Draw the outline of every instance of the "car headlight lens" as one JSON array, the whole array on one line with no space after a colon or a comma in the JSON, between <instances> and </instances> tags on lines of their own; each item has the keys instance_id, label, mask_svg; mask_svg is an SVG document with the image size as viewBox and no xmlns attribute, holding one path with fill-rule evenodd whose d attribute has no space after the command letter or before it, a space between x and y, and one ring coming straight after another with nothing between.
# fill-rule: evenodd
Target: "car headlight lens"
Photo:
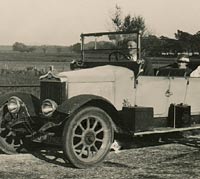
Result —
<instances>
[{"instance_id":1,"label":"car headlight lens","mask_svg":"<svg viewBox=\"0 0 200 179\"><path fill-rule=\"evenodd\" d=\"M52 100L48 99L47 99L45 100L44 100L41 107L42 113L43 115L47 117L51 117L54 111L56 110L57 106L56 102Z\"/></svg>"},{"instance_id":2,"label":"car headlight lens","mask_svg":"<svg viewBox=\"0 0 200 179\"><path fill-rule=\"evenodd\" d=\"M20 102L21 100L17 97L13 96L12 98L11 96L7 103L7 107L9 112L13 114L19 112L21 106Z\"/></svg>"}]
</instances>

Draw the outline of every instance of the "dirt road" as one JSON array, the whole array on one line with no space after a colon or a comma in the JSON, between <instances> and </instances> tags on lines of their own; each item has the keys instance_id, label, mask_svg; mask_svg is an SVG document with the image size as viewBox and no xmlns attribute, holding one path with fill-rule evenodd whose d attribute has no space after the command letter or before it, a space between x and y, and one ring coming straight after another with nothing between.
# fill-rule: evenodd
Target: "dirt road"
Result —
<instances>
[{"instance_id":1,"label":"dirt road","mask_svg":"<svg viewBox=\"0 0 200 179\"><path fill-rule=\"evenodd\" d=\"M68 163L64 162L61 151L55 150L41 149L31 154L26 154L10 155L0 154L0 179L35 179L74 178L87 179L100 178L109 179L113 178L126 179L151 179L163 178L184 179L200 179L200 136L193 136L180 139L174 139L169 141L159 142L155 144L149 144L146 146L132 146L131 149L125 149L120 151L119 153L111 152L110 153L104 163L99 167L88 169L75 169Z\"/></svg>"}]
</instances>

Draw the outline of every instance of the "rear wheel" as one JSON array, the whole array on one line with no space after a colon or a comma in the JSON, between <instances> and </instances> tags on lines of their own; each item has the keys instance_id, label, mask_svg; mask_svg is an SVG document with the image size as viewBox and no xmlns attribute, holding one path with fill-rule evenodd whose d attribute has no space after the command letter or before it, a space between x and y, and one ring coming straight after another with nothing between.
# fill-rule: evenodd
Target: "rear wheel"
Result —
<instances>
[{"instance_id":1,"label":"rear wheel","mask_svg":"<svg viewBox=\"0 0 200 179\"><path fill-rule=\"evenodd\" d=\"M113 141L113 137L114 133L111 123L111 118L106 112L99 108L95 107L86 107L81 109L66 122L63 133L63 147L64 153L67 158L75 167L79 168L83 168L92 167L97 165L102 162L108 153L111 145Z\"/></svg>"}]
</instances>

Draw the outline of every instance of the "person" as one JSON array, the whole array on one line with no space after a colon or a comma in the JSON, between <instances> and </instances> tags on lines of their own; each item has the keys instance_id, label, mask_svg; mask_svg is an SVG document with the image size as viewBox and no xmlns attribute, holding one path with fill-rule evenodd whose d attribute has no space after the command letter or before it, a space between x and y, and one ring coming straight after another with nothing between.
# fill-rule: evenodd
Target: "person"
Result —
<instances>
[{"instance_id":1,"label":"person","mask_svg":"<svg viewBox=\"0 0 200 179\"><path fill-rule=\"evenodd\" d=\"M177 68L180 69L185 69L186 75L187 76L189 76L192 71L193 70L189 68L188 65L190 61L189 56L185 54L180 54L177 58Z\"/></svg>"},{"instance_id":2,"label":"person","mask_svg":"<svg viewBox=\"0 0 200 179\"><path fill-rule=\"evenodd\" d=\"M137 62L137 45L135 41L128 41L127 45L128 51L128 59L131 61Z\"/></svg>"},{"instance_id":3,"label":"person","mask_svg":"<svg viewBox=\"0 0 200 179\"><path fill-rule=\"evenodd\" d=\"M138 65L139 63L139 72L141 75L152 76L154 75L154 73L152 65L150 61L146 59L138 59L137 56L137 43L135 41L130 40L127 44L128 54L127 58L131 61L133 61L137 63Z\"/></svg>"},{"instance_id":4,"label":"person","mask_svg":"<svg viewBox=\"0 0 200 179\"><path fill-rule=\"evenodd\" d=\"M174 63L166 65L167 66L163 66L158 69L157 74L159 76L168 76L169 74L173 76L189 76L192 70L190 69L188 65L190 61L189 56L185 54L181 54L179 55L178 55Z\"/></svg>"},{"instance_id":5,"label":"person","mask_svg":"<svg viewBox=\"0 0 200 179\"><path fill-rule=\"evenodd\" d=\"M179 69L186 69L188 64L190 61L189 56L184 54L179 54L181 55L178 55L176 63L177 63Z\"/></svg>"}]
</instances>

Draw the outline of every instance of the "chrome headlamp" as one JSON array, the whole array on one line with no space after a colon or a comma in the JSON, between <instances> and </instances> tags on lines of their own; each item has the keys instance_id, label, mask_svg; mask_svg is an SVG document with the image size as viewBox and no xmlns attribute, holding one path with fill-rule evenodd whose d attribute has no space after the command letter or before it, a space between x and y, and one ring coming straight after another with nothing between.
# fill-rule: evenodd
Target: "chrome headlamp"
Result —
<instances>
[{"instance_id":1,"label":"chrome headlamp","mask_svg":"<svg viewBox=\"0 0 200 179\"><path fill-rule=\"evenodd\" d=\"M10 97L7 103L7 107L9 112L13 114L18 113L20 109L21 105L20 101L21 103L21 101L18 97L14 96Z\"/></svg>"},{"instance_id":2,"label":"chrome headlamp","mask_svg":"<svg viewBox=\"0 0 200 179\"><path fill-rule=\"evenodd\" d=\"M54 111L56 110L57 106L56 102L52 100L48 99L47 99L43 101L42 104L41 108L42 114L46 117L51 117Z\"/></svg>"}]
</instances>

